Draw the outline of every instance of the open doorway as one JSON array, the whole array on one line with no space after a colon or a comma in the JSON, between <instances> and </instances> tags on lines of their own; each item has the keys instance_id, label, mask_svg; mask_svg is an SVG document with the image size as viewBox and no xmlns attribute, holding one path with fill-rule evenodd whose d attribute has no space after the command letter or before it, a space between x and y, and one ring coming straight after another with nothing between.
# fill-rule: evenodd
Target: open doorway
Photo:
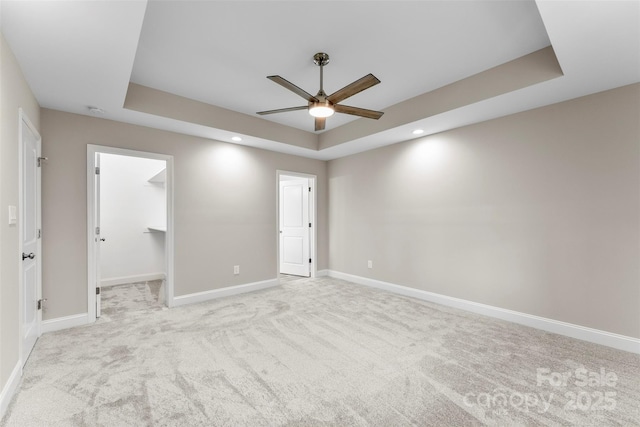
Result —
<instances>
[{"instance_id":1,"label":"open doorway","mask_svg":"<svg viewBox=\"0 0 640 427\"><path fill-rule=\"evenodd\" d=\"M278 195L277 199L278 213L278 275L281 282L302 277L315 277L316 267L316 226L315 222L316 218L316 177L312 175L282 171L278 171L277 175Z\"/></svg>"},{"instance_id":2,"label":"open doorway","mask_svg":"<svg viewBox=\"0 0 640 427\"><path fill-rule=\"evenodd\" d=\"M133 311L160 309L166 305L171 306L173 293L172 280L173 251L171 202L172 198L172 160L171 156L105 147L88 146L89 180L89 255L89 319L94 320L100 317L107 319Z\"/></svg>"}]
</instances>

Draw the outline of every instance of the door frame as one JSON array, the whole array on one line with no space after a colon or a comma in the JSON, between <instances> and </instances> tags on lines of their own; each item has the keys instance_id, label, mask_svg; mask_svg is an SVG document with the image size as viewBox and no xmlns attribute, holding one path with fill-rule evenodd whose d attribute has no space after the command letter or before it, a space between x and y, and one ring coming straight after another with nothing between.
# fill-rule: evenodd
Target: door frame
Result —
<instances>
[{"instance_id":1,"label":"door frame","mask_svg":"<svg viewBox=\"0 0 640 427\"><path fill-rule=\"evenodd\" d=\"M280 237L279 233L280 227L280 186L281 176L289 176L309 179L309 184L311 188L311 196L309 199L310 204L309 209L309 219L312 225L310 233L310 257L312 260L310 267L310 278L315 278L317 273L317 176L312 174L281 170L277 170L276 173L276 259L276 277L280 276Z\"/></svg>"},{"instance_id":2,"label":"door frame","mask_svg":"<svg viewBox=\"0 0 640 427\"><path fill-rule=\"evenodd\" d=\"M39 158L41 155L41 145L42 139L40 134L23 109L19 107L19 132L18 144L19 156L18 169L19 181L19 188L18 192L19 196L17 221L18 227L18 251L17 256L23 253L23 241L24 225L21 219L24 204L23 153L24 148L23 129L23 125L26 125L36 138L37 154ZM25 350L24 333L24 298L23 263L19 261L18 267L19 287L19 305L18 312L19 318L20 344L19 355L21 367L25 364L27 355ZM42 239L38 236L36 244L36 300L42 299ZM41 189L41 167L37 165L36 190L36 199L37 203L36 212L36 221L38 230L42 230L42 221L41 208L42 204ZM36 310L36 327L37 337L41 336L42 332L41 326L42 322L42 310Z\"/></svg>"},{"instance_id":3,"label":"door frame","mask_svg":"<svg viewBox=\"0 0 640 427\"><path fill-rule=\"evenodd\" d=\"M166 209L167 227L165 239L165 304L169 307L174 307L174 209L173 156L169 155L113 147L88 144L87 149L87 255L88 265L87 310L89 323L96 321L96 289L99 285L97 279L98 260L96 259L95 222L95 181L96 177L95 170L96 153L119 155L159 160L164 160L166 164Z\"/></svg>"}]
</instances>

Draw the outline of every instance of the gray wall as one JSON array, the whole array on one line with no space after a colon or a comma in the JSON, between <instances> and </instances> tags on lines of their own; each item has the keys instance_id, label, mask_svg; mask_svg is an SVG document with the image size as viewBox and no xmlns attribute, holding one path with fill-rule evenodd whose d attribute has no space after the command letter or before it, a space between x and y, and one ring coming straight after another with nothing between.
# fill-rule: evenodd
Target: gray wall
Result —
<instances>
[{"instance_id":1,"label":"gray wall","mask_svg":"<svg viewBox=\"0 0 640 427\"><path fill-rule=\"evenodd\" d=\"M43 155L50 158L43 170L43 294L48 300L44 318L48 319L87 312L87 245L86 156L87 144L111 146L170 155L174 156L175 268L175 296L277 278L276 173L277 169L318 175L318 270L328 267L326 162L293 156L232 144L187 136L149 128L51 110L42 109ZM241 275L233 276L233 265L241 265Z\"/></svg>"},{"instance_id":2,"label":"gray wall","mask_svg":"<svg viewBox=\"0 0 640 427\"><path fill-rule=\"evenodd\" d=\"M19 206L19 181L18 177L19 153L19 119L18 108L22 108L35 127L39 129L40 117L40 109L11 50L0 32L0 91L1 95L0 130L0 391L4 388L11 373L19 359L20 338L19 329L19 262L19 243L18 226L8 226L8 205Z\"/></svg>"},{"instance_id":3,"label":"gray wall","mask_svg":"<svg viewBox=\"0 0 640 427\"><path fill-rule=\"evenodd\" d=\"M640 84L636 84L582 98L339 159L329 162L330 269L630 336L640 338L640 182ZM373 269L367 269L367 260L373 260Z\"/></svg>"}]
</instances>

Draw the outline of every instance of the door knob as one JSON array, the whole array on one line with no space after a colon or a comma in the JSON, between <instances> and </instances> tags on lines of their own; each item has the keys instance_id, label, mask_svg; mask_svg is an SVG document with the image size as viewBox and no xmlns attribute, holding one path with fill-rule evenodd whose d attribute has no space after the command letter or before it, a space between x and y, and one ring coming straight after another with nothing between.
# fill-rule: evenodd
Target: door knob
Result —
<instances>
[{"instance_id":1,"label":"door knob","mask_svg":"<svg viewBox=\"0 0 640 427\"><path fill-rule=\"evenodd\" d=\"M22 260L24 260L28 258L30 259L34 259L35 258L35 254L33 253L28 254L28 255L24 253L22 253Z\"/></svg>"},{"instance_id":2,"label":"door knob","mask_svg":"<svg viewBox=\"0 0 640 427\"><path fill-rule=\"evenodd\" d=\"M105 240L106 242L106 238L101 238L100 241L104 242Z\"/></svg>"}]
</instances>

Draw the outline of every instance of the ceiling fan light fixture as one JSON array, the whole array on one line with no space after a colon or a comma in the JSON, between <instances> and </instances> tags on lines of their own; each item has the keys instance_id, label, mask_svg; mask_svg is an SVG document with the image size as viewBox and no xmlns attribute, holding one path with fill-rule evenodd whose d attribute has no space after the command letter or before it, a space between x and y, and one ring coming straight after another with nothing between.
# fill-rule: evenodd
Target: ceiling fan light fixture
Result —
<instances>
[{"instance_id":1,"label":"ceiling fan light fixture","mask_svg":"<svg viewBox=\"0 0 640 427\"><path fill-rule=\"evenodd\" d=\"M317 102L312 104L309 108L309 114L314 117L320 118L324 118L329 117L333 115L335 111L333 107L329 101L323 101Z\"/></svg>"},{"instance_id":2,"label":"ceiling fan light fixture","mask_svg":"<svg viewBox=\"0 0 640 427\"><path fill-rule=\"evenodd\" d=\"M320 69L320 88L317 94L314 96L287 80L277 75L267 76L267 78L280 85L303 98L308 102L307 106L298 106L257 112L258 115L266 115L307 109L310 115L314 117L315 131L320 131L325 129L326 118L332 116L335 112L357 116L372 119L379 119L384 113L379 111L375 111L356 107L341 105L340 102L381 82L371 73L353 82L331 94L327 95L323 89L323 67L329 63L329 55L325 53L321 52L314 55L314 62Z\"/></svg>"}]
</instances>

